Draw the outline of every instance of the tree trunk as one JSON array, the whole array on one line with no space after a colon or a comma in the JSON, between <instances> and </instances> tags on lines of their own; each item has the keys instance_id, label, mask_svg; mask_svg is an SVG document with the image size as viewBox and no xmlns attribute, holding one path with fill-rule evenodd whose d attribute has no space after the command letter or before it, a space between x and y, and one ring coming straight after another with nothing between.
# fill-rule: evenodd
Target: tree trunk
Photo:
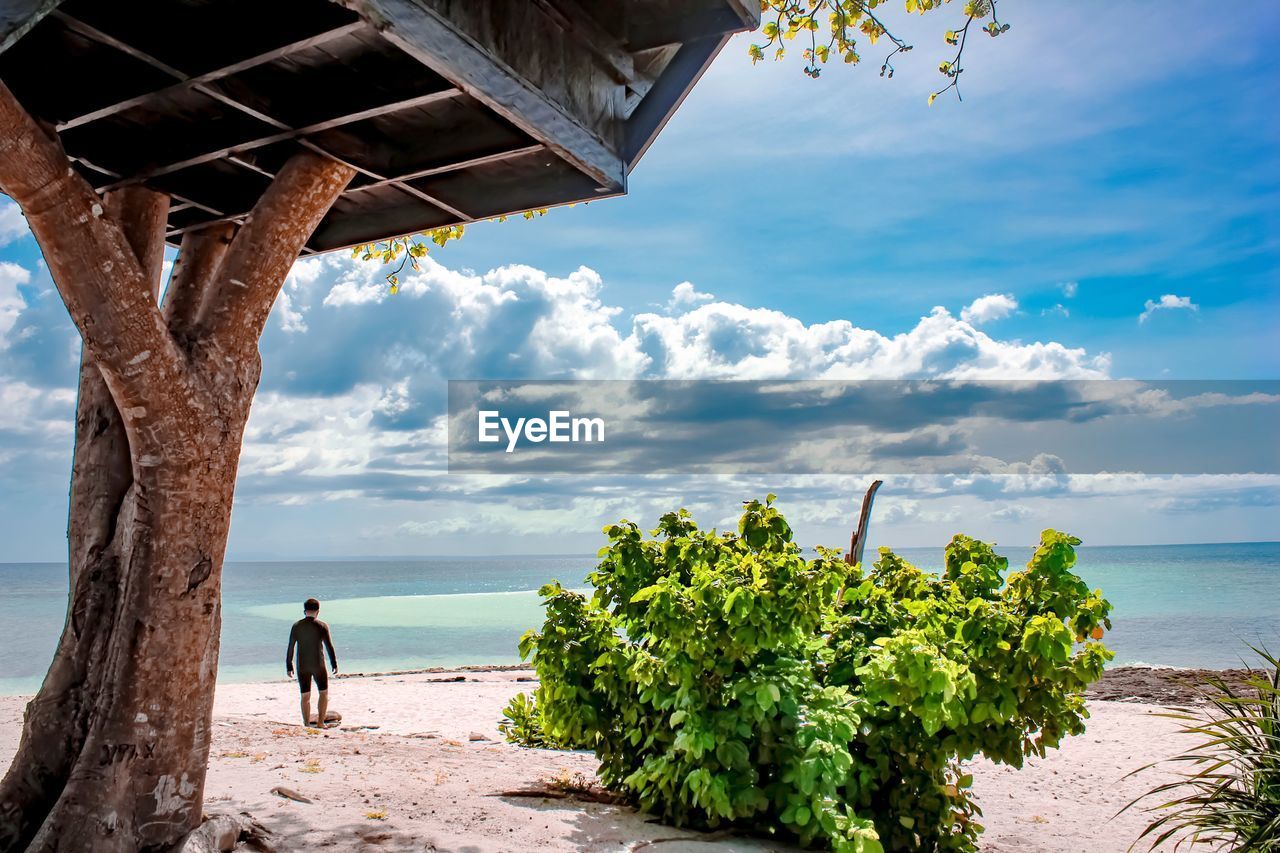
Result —
<instances>
[{"instance_id":1,"label":"tree trunk","mask_svg":"<svg viewBox=\"0 0 1280 853\"><path fill-rule=\"evenodd\" d=\"M68 613L54 661L38 695L28 706L18 754L0 785L0 850L138 850L170 844L199 822L217 658L220 578L242 431L256 379L256 362L226 385L227 395L210 409L219 416L194 424L191 436L171 436L161 465L143 465L131 447L122 418L100 369L88 353L82 355L68 529L70 581ZM158 282L162 254L154 249L162 231L124 219L125 231L150 281ZM146 192L124 193L127 202ZM231 425L225 433L208 425Z\"/></svg>"},{"instance_id":2,"label":"tree trunk","mask_svg":"<svg viewBox=\"0 0 1280 853\"><path fill-rule=\"evenodd\" d=\"M257 343L273 302L299 250L354 173L349 167L304 151L286 163L242 227L216 226L185 239L162 313L157 300L168 199L138 186L100 198L72 167L54 137L47 136L0 81L0 188L19 203L42 249L51 274L84 340L77 412L69 526L70 596L63 634L42 688L28 707L17 755L0 784L0 851L158 851L171 849L200 824L218 654L221 574L243 432L260 373Z\"/></svg>"},{"instance_id":3,"label":"tree trunk","mask_svg":"<svg viewBox=\"0 0 1280 853\"><path fill-rule=\"evenodd\" d=\"M83 566L54 669L33 705L51 710L29 712L24 747L28 756L57 756L59 772L47 774L43 794L48 813L27 819L28 851L129 851L166 848L199 823L218 653L220 571L227 534L240 433L215 446L158 467L133 466L133 480L113 516L111 537L102 551L91 551ZM65 728L32 726L40 719L64 723ZM10 773L23 774L28 768L16 762ZM192 448L204 436L192 436Z\"/></svg>"}]
</instances>

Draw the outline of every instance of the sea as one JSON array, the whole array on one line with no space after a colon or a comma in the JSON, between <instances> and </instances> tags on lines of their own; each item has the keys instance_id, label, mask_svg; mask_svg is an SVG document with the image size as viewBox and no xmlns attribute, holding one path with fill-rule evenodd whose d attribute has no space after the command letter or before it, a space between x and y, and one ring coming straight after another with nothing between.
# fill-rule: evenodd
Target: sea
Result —
<instances>
[{"instance_id":1,"label":"sea","mask_svg":"<svg viewBox=\"0 0 1280 853\"><path fill-rule=\"evenodd\" d=\"M231 683L283 679L285 648L291 622L301 617L302 601L311 596L323 601L321 616L331 627L343 672L379 672L472 664L518 664L517 641L526 630L541 625L543 615L536 589L553 578L578 589L595 563L593 555L252 562L229 562L224 568L223 617L219 681ZM1112 665L1141 665L1186 668L1229 668L1253 661L1248 643L1280 654L1280 542L1194 545L1080 547L1077 571L1113 603L1113 628L1105 641L1117 653ZM0 563L0 695L34 693L45 674L66 615L67 565L52 563ZM937 569L942 564L942 548L908 548L898 552L921 568ZM999 549L1015 567L1026 563L1031 549Z\"/></svg>"}]
</instances>

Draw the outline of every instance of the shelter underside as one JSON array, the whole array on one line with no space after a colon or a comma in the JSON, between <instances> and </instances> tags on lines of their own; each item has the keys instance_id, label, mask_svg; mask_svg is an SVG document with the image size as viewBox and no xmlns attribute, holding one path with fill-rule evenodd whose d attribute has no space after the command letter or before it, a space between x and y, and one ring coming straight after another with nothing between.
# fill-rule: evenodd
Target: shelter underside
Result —
<instances>
[{"instance_id":1,"label":"shelter underside","mask_svg":"<svg viewBox=\"0 0 1280 853\"><path fill-rule=\"evenodd\" d=\"M78 169L100 192L141 183L172 196L166 239L176 244L186 232L220 221L242 222L281 166L301 148L350 164L358 173L306 246L308 254L513 212L622 194L627 174L729 36L758 22L758 3L747 0L133 0L117 4L94 0L9 0L0 15L0 77L34 116L56 133Z\"/></svg>"}]
</instances>

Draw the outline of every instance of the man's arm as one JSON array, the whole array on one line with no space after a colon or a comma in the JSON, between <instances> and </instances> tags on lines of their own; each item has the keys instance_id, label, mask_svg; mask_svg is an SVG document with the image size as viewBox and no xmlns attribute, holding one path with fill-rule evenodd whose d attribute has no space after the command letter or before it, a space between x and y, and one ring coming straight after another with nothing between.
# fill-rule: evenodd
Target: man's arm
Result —
<instances>
[{"instance_id":1,"label":"man's arm","mask_svg":"<svg viewBox=\"0 0 1280 853\"><path fill-rule=\"evenodd\" d=\"M287 674L291 676L294 674L294 666L293 659L295 646L297 642L296 629L296 624L291 629L287 648L285 661Z\"/></svg>"},{"instance_id":2,"label":"man's arm","mask_svg":"<svg viewBox=\"0 0 1280 853\"><path fill-rule=\"evenodd\" d=\"M322 633L322 640L327 651L329 658L332 672L336 673L338 669L335 650L331 638L330 630L327 623L322 623L323 632Z\"/></svg>"}]
</instances>

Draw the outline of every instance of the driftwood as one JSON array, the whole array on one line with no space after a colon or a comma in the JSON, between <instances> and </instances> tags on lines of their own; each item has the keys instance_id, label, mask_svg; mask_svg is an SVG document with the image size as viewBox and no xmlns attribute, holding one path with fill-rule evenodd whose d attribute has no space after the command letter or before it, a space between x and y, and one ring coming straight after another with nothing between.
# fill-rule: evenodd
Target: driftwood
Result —
<instances>
[{"instance_id":1,"label":"driftwood","mask_svg":"<svg viewBox=\"0 0 1280 853\"><path fill-rule=\"evenodd\" d=\"M276 849L271 840L271 833L249 815L243 813L239 815L216 814L207 816L201 825L186 835L176 848L176 853L226 853L234 850L239 843L244 842L253 848L268 853L273 853Z\"/></svg>"},{"instance_id":2,"label":"driftwood","mask_svg":"<svg viewBox=\"0 0 1280 853\"><path fill-rule=\"evenodd\" d=\"M563 799L583 802L613 805L625 803L626 799L624 795L596 786L570 789L549 785L497 792L488 796L515 798L548 799Z\"/></svg>"},{"instance_id":3,"label":"driftwood","mask_svg":"<svg viewBox=\"0 0 1280 853\"><path fill-rule=\"evenodd\" d=\"M884 481L876 480L871 483L863 498L857 525L852 534L850 548L845 558L846 563L852 565L861 563L865 546L868 536L869 523L874 497Z\"/></svg>"}]
</instances>

